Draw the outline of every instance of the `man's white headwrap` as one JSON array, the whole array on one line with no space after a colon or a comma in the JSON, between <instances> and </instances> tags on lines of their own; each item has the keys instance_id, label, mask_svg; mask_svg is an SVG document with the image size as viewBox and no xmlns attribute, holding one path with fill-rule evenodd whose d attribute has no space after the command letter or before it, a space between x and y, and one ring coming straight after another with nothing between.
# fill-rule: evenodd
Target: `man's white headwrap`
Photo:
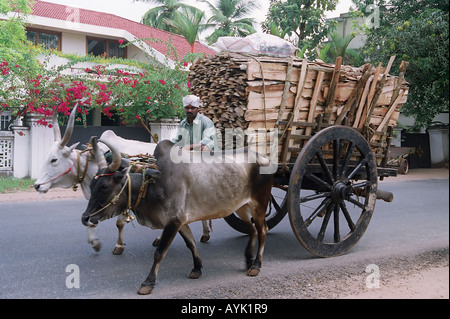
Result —
<instances>
[{"instance_id":1,"label":"man's white headwrap","mask_svg":"<svg viewBox=\"0 0 450 319\"><path fill-rule=\"evenodd\" d=\"M186 95L188 96L184 96L182 100L183 104L183 107L189 106L190 105L194 107L199 107L203 104L202 103L200 99L200 98L194 95Z\"/></svg>"}]
</instances>

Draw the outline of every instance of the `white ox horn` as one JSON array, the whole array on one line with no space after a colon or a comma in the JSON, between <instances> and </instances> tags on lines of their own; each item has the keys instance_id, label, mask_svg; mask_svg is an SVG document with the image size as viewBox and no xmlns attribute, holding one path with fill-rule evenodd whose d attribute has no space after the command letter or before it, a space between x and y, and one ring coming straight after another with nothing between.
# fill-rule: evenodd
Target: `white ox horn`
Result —
<instances>
[{"instance_id":1,"label":"white ox horn","mask_svg":"<svg viewBox=\"0 0 450 319\"><path fill-rule=\"evenodd\" d=\"M53 113L52 118L52 122L54 137L55 142L61 140L61 134L59 125L58 120L58 114L56 110L54 110Z\"/></svg>"},{"instance_id":2,"label":"white ox horn","mask_svg":"<svg viewBox=\"0 0 450 319\"><path fill-rule=\"evenodd\" d=\"M78 107L78 102L74 107L70 114L68 122L64 136L61 140L60 143L60 147L63 148L67 144L71 137L73 132L74 126L75 115Z\"/></svg>"}]
</instances>

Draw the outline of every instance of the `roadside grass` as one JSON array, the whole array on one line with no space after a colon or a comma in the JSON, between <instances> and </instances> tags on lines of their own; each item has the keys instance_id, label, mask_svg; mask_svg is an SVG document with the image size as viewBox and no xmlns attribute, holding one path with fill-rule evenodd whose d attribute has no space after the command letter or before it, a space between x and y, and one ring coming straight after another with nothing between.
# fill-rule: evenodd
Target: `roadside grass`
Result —
<instances>
[{"instance_id":1,"label":"roadside grass","mask_svg":"<svg viewBox=\"0 0 450 319\"><path fill-rule=\"evenodd\" d=\"M0 193L9 193L21 191L25 191L30 190L33 186L35 180L26 178L24 179L18 179L11 177L0 177Z\"/></svg>"}]
</instances>

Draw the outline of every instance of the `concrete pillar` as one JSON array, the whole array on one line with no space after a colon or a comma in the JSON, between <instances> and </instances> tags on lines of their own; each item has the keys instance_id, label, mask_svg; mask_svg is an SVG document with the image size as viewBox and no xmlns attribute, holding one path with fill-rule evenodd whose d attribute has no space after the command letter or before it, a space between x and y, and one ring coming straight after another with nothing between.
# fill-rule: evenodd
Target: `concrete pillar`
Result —
<instances>
[{"instance_id":1,"label":"concrete pillar","mask_svg":"<svg viewBox=\"0 0 450 319\"><path fill-rule=\"evenodd\" d=\"M448 155L448 147L449 142L448 137L448 127L440 126L436 126L428 129L430 143L431 167L444 167L446 162L449 160Z\"/></svg>"},{"instance_id":2,"label":"concrete pillar","mask_svg":"<svg viewBox=\"0 0 450 319\"><path fill-rule=\"evenodd\" d=\"M165 119L163 119L159 122L150 122L149 125L151 131L153 135L157 134L158 138L158 142L164 140L170 140L176 137L177 129L179 124L179 120Z\"/></svg>"}]
</instances>

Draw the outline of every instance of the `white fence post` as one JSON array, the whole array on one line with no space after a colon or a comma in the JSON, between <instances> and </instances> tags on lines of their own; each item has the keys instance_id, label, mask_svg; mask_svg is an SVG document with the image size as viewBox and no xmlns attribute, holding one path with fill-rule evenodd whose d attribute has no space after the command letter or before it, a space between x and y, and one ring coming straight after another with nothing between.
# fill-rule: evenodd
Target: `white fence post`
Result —
<instances>
[{"instance_id":1,"label":"white fence post","mask_svg":"<svg viewBox=\"0 0 450 319\"><path fill-rule=\"evenodd\" d=\"M29 170L29 163L30 159L29 152L30 129L28 127L18 126L13 126L11 127L14 137L14 141L13 160L14 158L13 166L14 172L13 176L19 179L31 176L30 175Z\"/></svg>"},{"instance_id":2,"label":"white fence post","mask_svg":"<svg viewBox=\"0 0 450 319\"><path fill-rule=\"evenodd\" d=\"M26 124L30 129L29 152L29 171L31 179L37 179L45 159L54 141L53 129L43 125L36 123L42 117L37 114L30 114L27 118Z\"/></svg>"}]
</instances>

